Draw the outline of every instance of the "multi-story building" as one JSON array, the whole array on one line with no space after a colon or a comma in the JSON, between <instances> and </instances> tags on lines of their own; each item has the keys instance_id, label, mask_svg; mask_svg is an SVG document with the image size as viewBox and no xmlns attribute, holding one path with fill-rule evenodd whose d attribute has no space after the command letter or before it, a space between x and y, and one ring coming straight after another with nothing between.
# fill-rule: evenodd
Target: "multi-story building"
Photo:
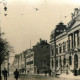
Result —
<instances>
[{"instance_id":1,"label":"multi-story building","mask_svg":"<svg viewBox=\"0 0 80 80\"><path fill-rule=\"evenodd\" d=\"M67 26L62 23L62 22L58 24L54 30L52 32L50 38L50 46L51 44L50 53L50 67L52 71L55 71L61 73L68 73L70 71L74 71L72 70L76 69L78 74L78 70L80 70L80 53L79 55L80 51L80 9L76 8L75 9L73 14L72 12L72 18L70 22L69 22Z\"/></svg>"},{"instance_id":2,"label":"multi-story building","mask_svg":"<svg viewBox=\"0 0 80 80\"><path fill-rule=\"evenodd\" d=\"M42 73L49 70L50 68L50 46L47 42L47 40L43 40L41 38L39 43L37 43L34 47L33 45L34 55L34 64L35 68L37 71L37 73Z\"/></svg>"},{"instance_id":3,"label":"multi-story building","mask_svg":"<svg viewBox=\"0 0 80 80\"><path fill-rule=\"evenodd\" d=\"M19 63L19 69L20 73L25 73L26 71L26 69L25 64L26 66L25 61L25 52L24 50L21 54L20 52Z\"/></svg>"},{"instance_id":4,"label":"multi-story building","mask_svg":"<svg viewBox=\"0 0 80 80\"><path fill-rule=\"evenodd\" d=\"M33 49L28 49L27 51L26 49L26 54L25 59L26 57L26 69L27 73L35 73L37 72L33 69L35 68L34 63L34 53Z\"/></svg>"}]
</instances>

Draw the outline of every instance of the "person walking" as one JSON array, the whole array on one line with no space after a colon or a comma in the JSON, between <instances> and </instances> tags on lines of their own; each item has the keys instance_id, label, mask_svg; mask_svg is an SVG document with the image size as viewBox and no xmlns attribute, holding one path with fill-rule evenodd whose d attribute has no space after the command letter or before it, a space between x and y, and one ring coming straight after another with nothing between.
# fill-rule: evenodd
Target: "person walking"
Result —
<instances>
[{"instance_id":1,"label":"person walking","mask_svg":"<svg viewBox=\"0 0 80 80\"><path fill-rule=\"evenodd\" d=\"M16 68L16 71L14 71L14 76L16 79L17 80L18 80L19 74L19 72Z\"/></svg>"},{"instance_id":2,"label":"person walking","mask_svg":"<svg viewBox=\"0 0 80 80\"><path fill-rule=\"evenodd\" d=\"M2 73L4 77L4 80L7 80L7 73L8 73L5 67L4 70L3 69Z\"/></svg>"}]
</instances>

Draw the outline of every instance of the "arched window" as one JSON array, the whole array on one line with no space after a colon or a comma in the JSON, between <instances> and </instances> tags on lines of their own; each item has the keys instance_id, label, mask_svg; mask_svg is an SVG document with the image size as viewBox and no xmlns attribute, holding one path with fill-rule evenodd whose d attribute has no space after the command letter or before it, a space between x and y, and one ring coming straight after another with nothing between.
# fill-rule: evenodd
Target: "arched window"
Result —
<instances>
[{"instance_id":1,"label":"arched window","mask_svg":"<svg viewBox=\"0 0 80 80\"><path fill-rule=\"evenodd\" d=\"M73 57L69 56L69 65L72 65L72 58Z\"/></svg>"}]
</instances>

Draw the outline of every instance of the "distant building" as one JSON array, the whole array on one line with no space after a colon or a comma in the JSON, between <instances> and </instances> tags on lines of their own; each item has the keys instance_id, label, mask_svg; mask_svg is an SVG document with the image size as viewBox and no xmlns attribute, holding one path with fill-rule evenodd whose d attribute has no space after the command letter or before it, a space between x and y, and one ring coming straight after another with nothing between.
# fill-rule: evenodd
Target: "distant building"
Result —
<instances>
[{"instance_id":1,"label":"distant building","mask_svg":"<svg viewBox=\"0 0 80 80\"><path fill-rule=\"evenodd\" d=\"M13 70L14 72L16 68L17 69L19 70L19 59L20 55L19 54L15 54L14 60L12 66L13 64Z\"/></svg>"},{"instance_id":2,"label":"distant building","mask_svg":"<svg viewBox=\"0 0 80 80\"><path fill-rule=\"evenodd\" d=\"M27 73L36 73L34 69L35 68L34 63L34 53L33 49L28 49L27 51L26 49L26 54L25 59L26 57L26 64L25 62L26 66L26 69Z\"/></svg>"},{"instance_id":3,"label":"distant building","mask_svg":"<svg viewBox=\"0 0 80 80\"><path fill-rule=\"evenodd\" d=\"M25 64L26 66L25 61L25 53L23 52L25 52L24 50L21 54L20 52L19 63L19 69L20 73L25 73L26 71Z\"/></svg>"},{"instance_id":4,"label":"distant building","mask_svg":"<svg viewBox=\"0 0 80 80\"><path fill-rule=\"evenodd\" d=\"M72 12L72 19L68 24L67 26L62 23L62 22L55 26L57 27L51 32L50 39L50 46L51 44L50 53L50 67L53 72L55 72L55 71L59 73L68 73L72 71L73 72L75 68L77 70L77 74L79 69L80 71L80 53L79 55L80 51L80 9L76 8L75 9L73 14Z\"/></svg>"}]
</instances>

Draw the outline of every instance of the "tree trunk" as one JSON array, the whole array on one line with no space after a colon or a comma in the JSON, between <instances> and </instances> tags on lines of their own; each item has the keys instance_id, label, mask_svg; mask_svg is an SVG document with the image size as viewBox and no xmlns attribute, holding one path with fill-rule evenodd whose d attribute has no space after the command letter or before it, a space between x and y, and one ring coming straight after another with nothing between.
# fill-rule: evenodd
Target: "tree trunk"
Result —
<instances>
[{"instance_id":1,"label":"tree trunk","mask_svg":"<svg viewBox=\"0 0 80 80\"><path fill-rule=\"evenodd\" d=\"M1 64L0 67L0 80L2 80L1 71Z\"/></svg>"}]
</instances>

